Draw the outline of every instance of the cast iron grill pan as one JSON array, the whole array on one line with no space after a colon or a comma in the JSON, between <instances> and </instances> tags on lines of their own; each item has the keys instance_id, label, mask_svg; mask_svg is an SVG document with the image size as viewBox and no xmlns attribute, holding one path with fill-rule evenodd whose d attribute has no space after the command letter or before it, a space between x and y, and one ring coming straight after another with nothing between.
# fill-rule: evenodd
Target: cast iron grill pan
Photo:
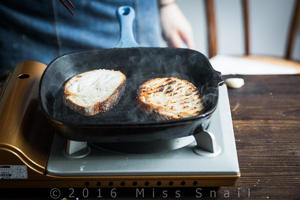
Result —
<instances>
[{"instance_id":1,"label":"cast iron grill pan","mask_svg":"<svg viewBox=\"0 0 300 200\"><path fill-rule=\"evenodd\" d=\"M194 50L174 48L157 48L137 47L133 37L125 34L126 26L132 26L132 17L133 9L129 8L128 12L125 16L120 16L121 26L121 39L118 47L134 47L132 48L118 48L94 50L71 53L58 57L49 64L42 77L40 83L40 100L42 109L47 116L62 135L69 139L82 141L97 142L143 142L178 138L188 136L194 134L196 130L206 128L209 123L209 119L216 107L218 99L218 86L222 81L220 73L214 70L205 56ZM194 84L198 89L205 107L204 113L196 116L182 119L172 120L155 120L150 116L147 115L137 107L137 91L139 86L148 80L161 77L175 77L186 80ZM68 108L63 102L63 92L64 84L72 77L80 73L95 69L108 69L119 70L127 76L125 91L118 104L108 111L104 113L100 113L94 116L84 116Z\"/></svg>"},{"instance_id":2,"label":"cast iron grill pan","mask_svg":"<svg viewBox=\"0 0 300 200\"><path fill-rule=\"evenodd\" d=\"M146 81L154 78L163 77L176 77L190 81L197 87L200 92L205 108L205 114L190 118L190 119L202 117L215 107L217 99L216 87L217 81L209 81L214 79L213 72L204 56L195 51L183 49L157 48L117 48L115 49L89 51L65 55L57 59L50 64L42 80L41 91L41 95L43 107L50 117L64 123L82 125L119 124L141 124L158 123L157 121L140 110L137 105L137 95L138 87ZM63 102L63 92L64 84L72 77L80 73L99 68L107 69L119 70L127 76L125 91L119 102L112 110L89 117L84 116L68 108ZM170 121L161 120L159 123L169 123Z\"/></svg>"}]
</instances>

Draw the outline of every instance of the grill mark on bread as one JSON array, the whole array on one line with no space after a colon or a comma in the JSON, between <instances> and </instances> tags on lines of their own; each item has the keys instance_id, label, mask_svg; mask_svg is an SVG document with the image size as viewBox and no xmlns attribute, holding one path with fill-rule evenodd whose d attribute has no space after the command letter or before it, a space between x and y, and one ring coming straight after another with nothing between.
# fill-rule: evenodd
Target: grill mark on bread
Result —
<instances>
[{"instance_id":1,"label":"grill mark on bread","mask_svg":"<svg viewBox=\"0 0 300 200\"><path fill-rule=\"evenodd\" d=\"M170 89L172 90L167 90L165 93L167 94L172 92L174 90Z\"/></svg>"},{"instance_id":2,"label":"grill mark on bread","mask_svg":"<svg viewBox=\"0 0 300 200\"><path fill-rule=\"evenodd\" d=\"M177 81L171 81L166 84L167 85L169 85L175 83Z\"/></svg>"}]
</instances>

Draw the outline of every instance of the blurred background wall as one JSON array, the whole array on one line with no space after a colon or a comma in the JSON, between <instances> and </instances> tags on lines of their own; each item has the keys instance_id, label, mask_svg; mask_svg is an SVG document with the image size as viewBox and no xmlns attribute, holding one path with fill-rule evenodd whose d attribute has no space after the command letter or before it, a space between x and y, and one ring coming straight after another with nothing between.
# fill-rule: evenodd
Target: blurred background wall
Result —
<instances>
[{"instance_id":1,"label":"blurred background wall","mask_svg":"<svg viewBox=\"0 0 300 200\"><path fill-rule=\"evenodd\" d=\"M249 15L250 37L250 55L258 55L282 57L284 54L287 43L287 38L295 0L249 0ZM215 0L216 23L217 27L218 43L218 54L225 55L244 55L244 35L241 0ZM176 0L176 1L192 25L196 44L196 49L206 55L208 54L206 18L204 0ZM292 55L292 59L295 60L300 61L300 24L298 24L297 32Z\"/></svg>"}]
</instances>

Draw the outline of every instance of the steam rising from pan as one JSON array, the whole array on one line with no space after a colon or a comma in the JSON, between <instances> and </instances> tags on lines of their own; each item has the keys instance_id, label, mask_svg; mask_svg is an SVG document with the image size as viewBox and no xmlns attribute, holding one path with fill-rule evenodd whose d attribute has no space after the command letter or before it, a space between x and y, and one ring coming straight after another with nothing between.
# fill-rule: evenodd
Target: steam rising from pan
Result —
<instances>
[{"instance_id":1,"label":"steam rising from pan","mask_svg":"<svg viewBox=\"0 0 300 200\"><path fill-rule=\"evenodd\" d=\"M50 116L59 121L89 125L94 124L139 123L155 122L155 120L140 110L137 106L137 102L136 98L138 87L143 83L153 78L168 77L175 77L186 80L194 84L198 89L205 107L205 112L213 110L217 103L217 87L220 80L205 57L198 52L191 50L183 49L161 48L127 48L119 49L112 49L98 50L82 52L66 55L58 58L52 62L44 78L43 82L55 82L60 84L52 84L49 88L44 88L44 93L41 94L42 102L44 109L48 112ZM83 72L99 68L119 70L125 74L127 78L125 91L118 104L112 110L90 117L83 116L71 110L64 105L62 99L64 83L70 78L75 75Z\"/></svg>"}]
</instances>

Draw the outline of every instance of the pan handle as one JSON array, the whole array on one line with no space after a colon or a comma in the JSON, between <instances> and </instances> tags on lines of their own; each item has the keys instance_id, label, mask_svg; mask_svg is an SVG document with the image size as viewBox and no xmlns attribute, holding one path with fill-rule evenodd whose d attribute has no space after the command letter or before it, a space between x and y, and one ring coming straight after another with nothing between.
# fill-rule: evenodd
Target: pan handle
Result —
<instances>
[{"instance_id":1,"label":"pan handle","mask_svg":"<svg viewBox=\"0 0 300 200\"><path fill-rule=\"evenodd\" d=\"M120 21L120 31L121 29L120 39L119 43L116 46L116 48L137 47L138 45L134 37L133 30L133 24L135 17L135 12L133 8L129 6L122 6L117 9L117 14Z\"/></svg>"},{"instance_id":2,"label":"pan handle","mask_svg":"<svg viewBox=\"0 0 300 200\"><path fill-rule=\"evenodd\" d=\"M217 82L219 86L221 86L225 83L223 79L222 80L222 76L221 72L217 71L215 71L215 72L217 76Z\"/></svg>"}]
</instances>

